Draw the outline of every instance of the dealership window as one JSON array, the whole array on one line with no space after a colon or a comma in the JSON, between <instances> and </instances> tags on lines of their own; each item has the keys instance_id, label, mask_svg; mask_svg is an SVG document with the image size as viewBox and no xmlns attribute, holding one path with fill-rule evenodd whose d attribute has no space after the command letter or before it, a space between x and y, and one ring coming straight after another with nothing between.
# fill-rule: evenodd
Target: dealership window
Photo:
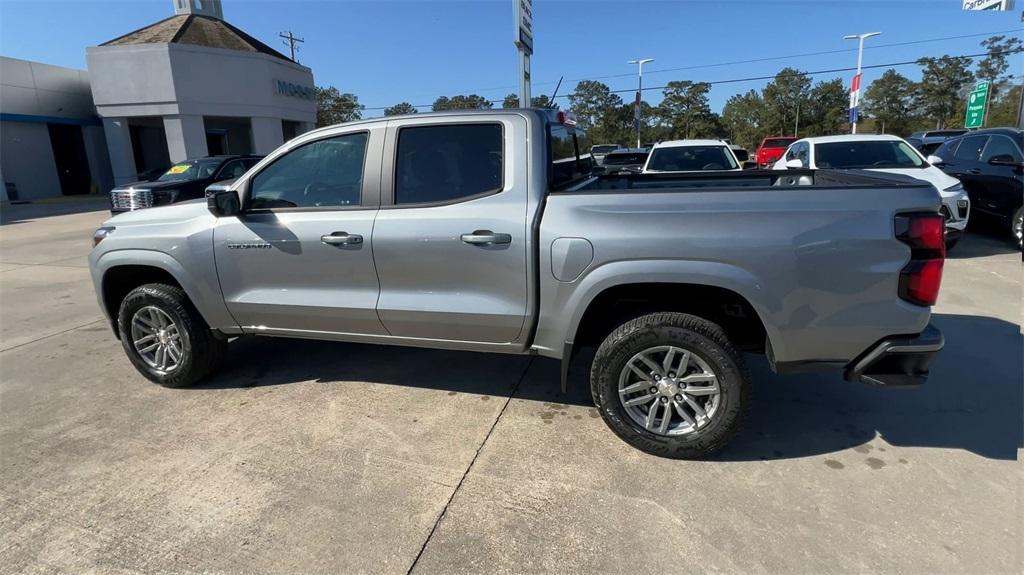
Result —
<instances>
[{"instance_id":1,"label":"dealership window","mask_svg":"<svg viewBox=\"0 0 1024 575\"><path fill-rule=\"evenodd\" d=\"M251 182L250 209L338 207L358 206L360 201L367 136L365 132L320 140L298 147L279 158L256 175Z\"/></svg>"},{"instance_id":2,"label":"dealership window","mask_svg":"<svg viewBox=\"0 0 1024 575\"><path fill-rule=\"evenodd\" d=\"M398 138L395 180L395 205L447 202L498 191L502 185L503 149L503 131L500 123L478 123L476 124L428 126L401 129Z\"/></svg>"}]
</instances>

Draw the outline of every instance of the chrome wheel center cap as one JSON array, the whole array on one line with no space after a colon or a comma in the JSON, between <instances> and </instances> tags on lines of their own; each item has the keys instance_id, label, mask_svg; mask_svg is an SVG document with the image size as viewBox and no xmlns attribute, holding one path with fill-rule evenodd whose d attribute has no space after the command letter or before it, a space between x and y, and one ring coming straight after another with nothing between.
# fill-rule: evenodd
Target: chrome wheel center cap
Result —
<instances>
[{"instance_id":1,"label":"chrome wheel center cap","mask_svg":"<svg viewBox=\"0 0 1024 575\"><path fill-rule=\"evenodd\" d=\"M671 397L677 394L679 390L678 384L673 380L665 378L659 381L657 387L660 395L666 397Z\"/></svg>"}]
</instances>

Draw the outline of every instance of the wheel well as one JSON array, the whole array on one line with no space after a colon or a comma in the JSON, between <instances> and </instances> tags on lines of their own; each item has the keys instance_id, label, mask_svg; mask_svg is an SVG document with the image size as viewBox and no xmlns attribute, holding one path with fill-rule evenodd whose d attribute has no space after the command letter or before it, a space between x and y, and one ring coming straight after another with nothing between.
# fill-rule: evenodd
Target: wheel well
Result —
<instances>
[{"instance_id":1,"label":"wheel well","mask_svg":"<svg viewBox=\"0 0 1024 575\"><path fill-rule=\"evenodd\" d=\"M764 352L766 344L766 332L761 319L747 300L737 293L721 287L693 284L644 283L620 285L608 288L592 300L585 312L575 333L574 346L598 345L611 331L628 320L649 313L671 311L691 314L715 323L721 327L734 345L745 351Z\"/></svg>"},{"instance_id":2,"label":"wheel well","mask_svg":"<svg viewBox=\"0 0 1024 575\"><path fill-rule=\"evenodd\" d=\"M103 277L102 286L103 303L110 317L115 334L118 333L117 324L117 316L120 305L125 296L135 288L145 284L158 283L181 287L178 281L168 272L157 267L137 265L125 265L114 267L108 270Z\"/></svg>"}]
</instances>

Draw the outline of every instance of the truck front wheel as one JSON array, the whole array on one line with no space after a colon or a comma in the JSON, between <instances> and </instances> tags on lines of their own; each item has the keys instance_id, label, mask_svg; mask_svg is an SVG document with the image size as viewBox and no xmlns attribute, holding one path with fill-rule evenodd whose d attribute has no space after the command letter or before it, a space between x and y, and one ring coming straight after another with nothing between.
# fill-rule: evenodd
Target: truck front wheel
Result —
<instances>
[{"instance_id":1,"label":"truck front wheel","mask_svg":"<svg viewBox=\"0 0 1024 575\"><path fill-rule=\"evenodd\" d=\"M153 283L140 286L128 293L121 303L118 315L118 323L122 344L131 362L140 373L150 380L166 387L185 387L199 381L218 367L226 352L227 341L213 333L180 288L170 285Z\"/></svg>"},{"instance_id":2,"label":"truck front wheel","mask_svg":"<svg viewBox=\"0 0 1024 575\"><path fill-rule=\"evenodd\" d=\"M600 345L592 365L591 382L593 398L605 422L621 438L634 447L653 455L681 459L700 459L720 449L739 431L750 401L750 378L742 357L717 325L696 316L679 313L655 313L630 320L613 331Z\"/></svg>"}]
</instances>

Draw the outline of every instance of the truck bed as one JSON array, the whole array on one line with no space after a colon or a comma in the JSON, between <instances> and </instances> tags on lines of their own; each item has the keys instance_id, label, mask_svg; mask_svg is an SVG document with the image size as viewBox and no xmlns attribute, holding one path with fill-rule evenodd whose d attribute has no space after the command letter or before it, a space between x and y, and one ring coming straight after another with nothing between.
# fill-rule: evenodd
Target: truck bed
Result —
<instances>
[{"instance_id":1,"label":"truck bed","mask_svg":"<svg viewBox=\"0 0 1024 575\"><path fill-rule=\"evenodd\" d=\"M895 333L920 332L928 324L929 310L897 298L900 271L910 258L910 249L894 237L894 218L897 213L939 211L940 197L932 185L911 178L859 171L751 171L742 172L632 175L592 178L567 190L548 193L540 228L540 270L584 269L574 279L563 274L559 282L542 282L536 347L542 354L566 344L558 338L579 323L579 301L587 301L625 277L639 284L679 282L715 286L734 292L749 302L766 328L768 354L779 371L795 370L808 361L844 365L880 339ZM580 265L588 250L590 244L589 264Z\"/></svg>"}]
</instances>

